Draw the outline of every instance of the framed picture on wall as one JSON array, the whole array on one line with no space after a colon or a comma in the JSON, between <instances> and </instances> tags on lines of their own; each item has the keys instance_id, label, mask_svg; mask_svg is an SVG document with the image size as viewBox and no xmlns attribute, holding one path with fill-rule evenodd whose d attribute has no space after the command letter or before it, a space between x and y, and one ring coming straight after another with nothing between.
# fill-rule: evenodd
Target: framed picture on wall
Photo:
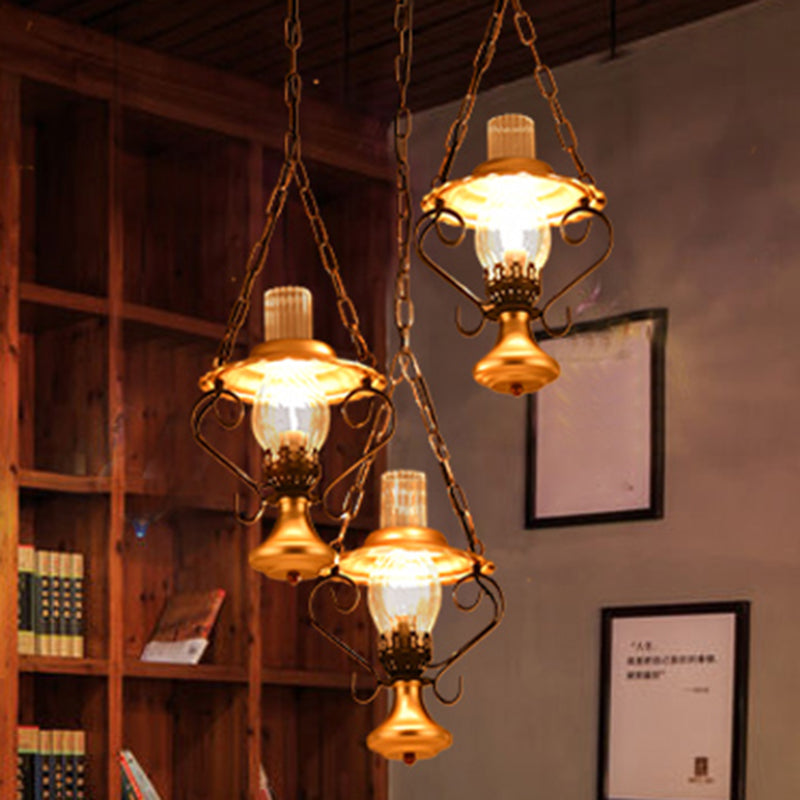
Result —
<instances>
[{"instance_id":1,"label":"framed picture on wall","mask_svg":"<svg viewBox=\"0 0 800 800\"><path fill-rule=\"evenodd\" d=\"M537 528L663 517L664 435L664 386L667 310L648 309L575 325L571 333L562 339L537 336L542 347L560 363L561 375L556 381L528 398L526 472L526 528Z\"/></svg>"},{"instance_id":2,"label":"framed picture on wall","mask_svg":"<svg viewBox=\"0 0 800 800\"><path fill-rule=\"evenodd\" d=\"M611 608L602 609L600 721L597 800L744 800L749 633L749 601Z\"/></svg>"}]
</instances>

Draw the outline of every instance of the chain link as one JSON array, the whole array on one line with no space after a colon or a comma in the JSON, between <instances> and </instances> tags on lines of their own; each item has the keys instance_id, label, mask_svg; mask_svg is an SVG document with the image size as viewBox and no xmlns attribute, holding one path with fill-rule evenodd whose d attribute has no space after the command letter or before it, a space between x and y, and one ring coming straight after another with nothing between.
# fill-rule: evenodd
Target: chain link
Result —
<instances>
[{"instance_id":1,"label":"chain link","mask_svg":"<svg viewBox=\"0 0 800 800\"><path fill-rule=\"evenodd\" d=\"M473 70L467 91L463 98L456 117L447 134L445 155L438 172L432 183L434 188L447 181L456 155L467 133L469 120L473 111L482 78L493 59L509 0L495 0L493 10L480 45L473 60Z\"/></svg>"},{"instance_id":2,"label":"chain link","mask_svg":"<svg viewBox=\"0 0 800 800\"><path fill-rule=\"evenodd\" d=\"M322 265L331 279L337 300L337 307L342 324L348 332L355 348L358 360L373 368L377 367L377 359L370 350L360 330L359 318L354 305L344 286L336 256L334 252L302 159L299 126L299 109L302 91L302 80L298 68L298 52L302 42L302 30L299 14L299 0L287 0L287 13L284 23L284 41L289 53L289 68L284 81L284 100L288 109L288 125L284 137L284 159L277 183L272 192L265 211L265 221L262 233L249 255L244 278L232 310L214 362L217 367L230 361L241 329L249 312L254 284L267 259L270 243L280 216L284 208L290 184L295 180L317 247Z\"/></svg>"},{"instance_id":3,"label":"chain link","mask_svg":"<svg viewBox=\"0 0 800 800\"><path fill-rule=\"evenodd\" d=\"M394 298L394 313L400 344L389 371L390 384L386 394L391 397L396 387L404 380L408 383L423 422L431 449L439 465L454 512L459 519L469 544L470 550L482 555L485 548L477 535L464 491L456 481L450 462L450 454L440 428L430 392L416 356L411 347L411 329L414 323L414 309L410 294L410 250L412 238L412 204L408 157L408 141L412 128L410 111L407 104L407 96L410 79L413 47L413 0L397 0L395 11L395 26L399 40L399 51L395 61L395 75L398 86L399 101L394 123L394 138L397 167L396 177L397 199L397 250L398 264ZM500 0L503 10L508 0Z\"/></svg>"},{"instance_id":4,"label":"chain link","mask_svg":"<svg viewBox=\"0 0 800 800\"><path fill-rule=\"evenodd\" d=\"M408 348L410 344L410 333L414 320L414 309L410 294L410 252L412 237L412 202L409 173L408 152L408 140L412 129L411 114L407 104L408 87L410 82L413 47L413 11L412 0L397 0L394 20L399 42L399 52L395 59L395 76L398 87L399 99L394 121L394 139L396 163L397 241L398 270L395 283L394 302L394 312L401 348Z\"/></svg>"},{"instance_id":5,"label":"chain link","mask_svg":"<svg viewBox=\"0 0 800 800\"><path fill-rule=\"evenodd\" d=\"M535 62L534 78L542 96L549 105L558 139L563 150L570 156L580 179L585 183L594 184L594 180L578 152L578 142L573 126L566 117L558 97L558 86L552 70L543 63L536 44L537 34L531 18L522 5L522 0L512 0L514 11L514 23L520 42L530 50Z\"/></svg>"},{"instance_id":6,"label":"chain link","mask_svg":"<svg viewBox=\"0 0 800 800\"><path fill-rule=\"evenodd\" d=\"M357 359L373 368L377 368L377 359L370 350L360 330L360 321L354 305L347 292L341 277L338 260L333 249L315 197L311 188L310 181L304 164L301 159L297 164L295 172L295 180L317 247L322 264L331 280L337 300L337 307L342 324L348 332L356 351Z\"/></svg>"},{"instance_id":7,"label":"chain link","mask_svg":"<svg viewBox=\"0 0 800 800\"><path fill-rule=\"evenodd\" d=\"M570 156L580 180L593 185L594 181L578 151L577 137L573 127L564 112L558 97L558 87L552 70L542 62L536 43L537 35L531 18L522 6L522 0L511 0L514 10L514 23L520 42L531 50L535 63L534 76L539 92L548 104L553 118L556 134L562 149ZM509 0L495 0L493 11L485 31L484 36L473 61L473 70L469 86L446 138L445 154L438 173L432 183L434 189L447 181L455 158L463 142L474 107L482 77L492 62Z\"/></svg>"}]
</instances>

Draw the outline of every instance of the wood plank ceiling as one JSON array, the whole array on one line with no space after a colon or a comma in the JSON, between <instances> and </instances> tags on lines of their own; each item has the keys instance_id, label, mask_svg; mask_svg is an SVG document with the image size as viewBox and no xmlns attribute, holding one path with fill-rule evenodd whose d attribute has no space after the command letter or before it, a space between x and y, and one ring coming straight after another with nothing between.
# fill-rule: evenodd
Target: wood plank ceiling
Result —
<instances>
[{"instance_id":1,"label":"wood plank ceiling","mask_svg":"<svg viewBox=\"0 0 800 800\"><path fill-rule=\"evenodd\" d=\"M91 28L141 46L276 85L281 83L287 62L283 41L284 0L17 0L15 4ZM392 63L396 48L391 0L306 0L300 4L304 38L299 62L307 95L353 107L383 119L391 118L396 100ZM527 0L525 7L536 23L542 57L552 66L592 54L607 58L613 41L623 57L625 43L753 0ZM415 7L415 47L410 104L415 111L460 98L468 85L472 60L492 10L493 0L417 0ZM482 84L484 88L531 74L531 54L518 43L510 17L505 23L495 59Z\"/></svg>"}]
</instances>

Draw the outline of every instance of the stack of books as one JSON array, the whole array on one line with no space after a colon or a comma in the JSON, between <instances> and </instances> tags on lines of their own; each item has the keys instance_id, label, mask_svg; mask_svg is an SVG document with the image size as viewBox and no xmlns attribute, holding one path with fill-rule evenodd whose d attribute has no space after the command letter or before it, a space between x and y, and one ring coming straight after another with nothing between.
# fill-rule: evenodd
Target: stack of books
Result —
<instances>
[{"instance_id":1,"label":"stack of books","mask_svg":"<svg viewBox=\"0 0 800 800\"><path fill-rule=\"evenodd\" d=\"M146 773L136 758L130 750L123 749L119 756L121 772L122 790L122 800L161 800L160 796Z\"/></svg>"},{"instance_id":2,"label":"stack of books","mask_svg":"<svg viewBox=\"0 0 800 800\"><path fill-rule=\"evenodd\" d=\"M16 800L83 800L87 797L85 788L86 742L85 732L78 730L42 730L35 726L18 727L18 746Z\"/></svg>"},{"instance_id":3,"label":"stack of books","mask_svg":"<svg viewBox=\"0 0 800 800\"><path fill-rule=\"evenodd\" d=\"M18 594L18 650L20 654L83 658L84 653L83 597L84 559L83 554L43 550L35 550L31 545L20 545L18 552L19 587Z\"/></svg>"}]
</instances>

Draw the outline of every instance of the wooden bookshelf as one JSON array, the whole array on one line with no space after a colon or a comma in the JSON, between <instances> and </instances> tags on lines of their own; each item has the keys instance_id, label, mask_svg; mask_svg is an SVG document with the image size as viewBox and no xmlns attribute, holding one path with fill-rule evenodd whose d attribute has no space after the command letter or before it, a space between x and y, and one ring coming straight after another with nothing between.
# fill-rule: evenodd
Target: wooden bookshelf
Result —
<instances>
[{"instance_id":1,"label":"wooden bookshelf","mask_svg":"<svg viewBox=\"0 0 800 800\"><path fill-rule=\"evenodd\" d=\"M352 664L307 625L308 585L297 589L267 581L247 567L247 554L266 534L272 518L243 529L232 516L235 495L248 502L240 486L194 444L188 424L200 374L210 367L280 164L283 99L262 87L147 53L0 2L0 500L0 798L10 794L15 781L17 724L87 730L90 797L120 797L117 751L132 748L165 799L254 798L262 761L280 797L386 800L386 768L365 748L365 735L380 720L381 705L364 708L350 698ZM303 112L304 150L329 232L368 341L384 357L385 289L392 262L393 179L383 129L371 122L314 103ZM85 658L19 656L16 649L17 544L85 554ZM287 282L309 286L315 294L315 333L348 358L353 353L301 207L293 197L278 231L239 347L243 353L260 335L260 291ZM168 596L174 591L225 588L226 597L203 663L193 666L142 663L138 657ZM353 459L361 446L338 421L333 425L323 464L328 479ZM364 608L349 618L329 618L338 633L366 653L375 643ZM257 470L259 456L248 427L216 438L231 456ZM373 490L354 529L370 529L377 508ZM318 508L313 517L324 536L336 535ZM91 75L74 64L93 64Z\"/></svg>"}]
</instances>

